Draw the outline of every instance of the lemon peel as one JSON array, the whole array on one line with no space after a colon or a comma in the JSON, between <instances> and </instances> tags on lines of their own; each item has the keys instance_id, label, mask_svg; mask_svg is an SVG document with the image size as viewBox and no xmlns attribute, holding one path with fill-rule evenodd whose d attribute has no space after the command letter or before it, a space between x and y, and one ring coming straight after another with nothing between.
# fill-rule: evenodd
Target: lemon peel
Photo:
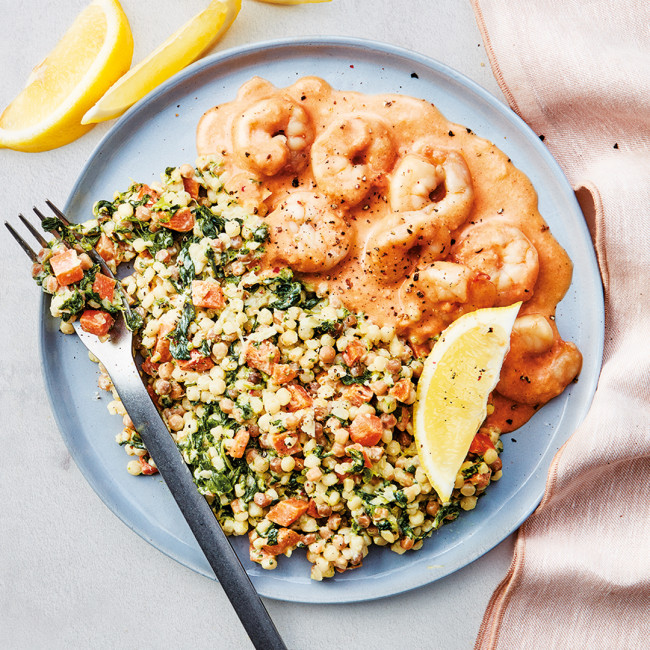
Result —
<instances>
[{"instance_id":1,"label":"lemon peel","mask_svg":"<svg viewBox=\"0 0 650 650\"><path fill-rule=\"evenodd\" d=\"M419 380L414 408L414 436L422 467L443 503L449 502L457 474L468 452L471 442L487 414L488 397L498 383L501 367L510 345L510 335L521 304L520 302L507 307L482 309L463 315L442 332L425 362L422 374Z\"/></svg>"}]
</instances>

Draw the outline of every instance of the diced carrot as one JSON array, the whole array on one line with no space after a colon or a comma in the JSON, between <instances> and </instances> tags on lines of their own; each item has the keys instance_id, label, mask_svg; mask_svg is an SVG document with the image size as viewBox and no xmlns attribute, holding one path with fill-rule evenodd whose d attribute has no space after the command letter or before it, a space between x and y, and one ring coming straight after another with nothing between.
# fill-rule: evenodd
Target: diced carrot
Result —
<instances>
[{"instance_id":1,"label":"diced carrot","mask_svg":"<svg viewBox=\"0 0 650 650\"><path fill-rule=\"evenodd\" d=\"M157 220L160 226L179 232L190 232L194 227L195 223L195 219L193 214L189 208L181 208L167 219L159 219Z\"/></svg>"},{"instance_id":2,"label":"diced carrot","mask_svg":"<svg viewBox=\"0 0 650 650\"><path fill-rule=\"evenodd\" d=\"M284 456L293 455L299 453L302 449L299 441L296 436L292 436L286 432L282 432L280 433L270 434L270 441L275 450L277 451L280 456ZM289 437L295 441L287 445L287 439Z\"/></svg>"},{"instance_id":3,"label":"diced carrot","mask_svg":"<svg viewBox=\"0 0 650 650\"><path fill-rule=\"evenodd\" d=\"M156 394L152 385L147 383L146 388L146 389L151 399L154 403L155 404L160 407L161 405L161 397L157 394Z\"/></svg>"},{"instance_id":4,"label":"diced carrot","mask_svg":"<svg viewBox=\"0 0 650 650\"><path fill-rule=\"evenodd\" d=\"M383 426L379 417L365 413L361 413L356 416L349 427L350 437L353 442L366 446L372 446L378 443L383 434Z\"/></svg>"},{"instance_id":5,"label":"diced carrot","mask_svg":"<svg viewBox=\"0 0 650 650\"><path fill-rule=\"evenodd\" d=\"M143 456L142 456L137 459L140 464L141 468L141 473L144 475L152 475L158 472L158 469L154 467L147 462Z\"/></svg>"},{"instance_id":6,"label":"diced carrot","mask_svg":"<svg viewBox=\"0 0 650 650\"><path fill-rule=\"evenodd\" d=\"M167 337L168 334L174 330L176 318L170 319L169 315L173 312L168 312L160 318L160 326L157 335L157 341L153 352L158 354L158 362L163 363L170 361L172 358L170 350L170 341Z\"/></svg>"},{"instance_id":7,"label":"diced carrot","mask_svg":"<svg viewBox=\"0 0 650 650\"><path fill-rule=\"evenodd\" d=\"M401 410L401 414L398 420L396 425L397 429L401 431L405 431L409 423L410 419L410 414L408 409L402 406Z\"/></svg>"},{"instance_id":8,"label":"diced carrot","mask_svg":"<svg viewBox=\"0 0 650 650\"><path fill-rule=\"evenodd\" d=\"M409 379L401 379L395 383L395 384L389 391L389 395L394 397L398 400L405 403L409 396L411 388L411 383Z\"/></svg>"},{"instance_id":9,"label":"diced carrot","mask_svg":"<svg viewBox=\"0 0 650 650\"><path fill-rule=\"evenodd\" d=\"M417 344L410 341L408 344L416 358L422 358L428 356L431 350L431 345L429 341L423 344Z\"/></svg>"},{"instance_id":10,"label":"diced carrot","mask_svg":"<svg viewBox=\"0 0 650 650\"><path fill-rule=\"evenodd\" d=\"M61 286L65 286L83 279L84 273L77 252L73 249L68 249L51 257L50 262L53 272Z\"/></svg>"},{"instance_id":11,"label":"diced carrot","mask_svg":"<svg viewBox=\"0 0 650 650\"><path fill-rule=\"evenodd\" d=\"M193 178L187 178L183 177L183 183L185 191L189 193L192 199L197 199L199 195L199 189L200 185L198 181Z\"/></svg>"},{"instance_id":12,"label":"diced carrot","mask_svg":"<svg viewBox=\"0 0 650 650\"><path fill-rule=\"evenodd\" d=\"M491 474L491 470L487 470L489 471L485 473L476 473L470 478L470 482L475 485L477 490L485 489L489 485L490 481Z\"/></svg>"},{"instance_id":13,"label":"diced carrot","mask_svg":"<svg viewBox=\"0 0 650 650\"><path fill-rule=\"evenodd\" d=\"M357 384L355 385L351 385L345 388L342 393L344 399L345 399L353 406L358 407L365 403L369 403L374 394L370 388Z\"/></svg>"},{"instance_id":14,"label":"diced carrot","mask_svg":"<svg viewBox=\"0 0 650 650\"><path fill-rule=\"evenodd\" d=\"M114 294L114 290L116 285L116 281L110 277L98 272L93 283L92 290L99 295L102 300L107 300L112 302Z\"/></svg>"},{"instance_id":15,"label":"diced carrot","mask_svg":"<svg viewBox=\"0 0 650 650\"><path fill-rule=\"evenodd\" d=\"M274 556L281 554L297 544L302 540L302 536L297 532L287 528L281 528L278 532L276 545L265 545L261 547L263 551Z\"/></svg>"},{"instance_id":16,"label":"diced carrot","mask_svg":"<svg viewBox=\"0 0 650 650\"><path fill-rule=\"evenodd\" d=\"M292 380L299 374L299 368L297 364L282 364L276 363L273 368L272 375L272 379L276 384L283 385Z\"/></svg>"},{"instance_id":17,"label":"diced carrot","mask_svg":"<svg viewBox=\"0 0 650 650\"><path fill-rule=\"evenodd\" d=\"M205 356L197 349L190 350L190 360L177 360L178 366L184 370L193 370L197 372L205 372L214 366L214 363L211 358Z\"/></svg>"},{"instance_id":18,"label":"diced carrot","mask_svg":"<svg viewBox=\"0 0 650 650\"><path fill-rule=\"evenodd\" d=\"M156 372L158 368L159 364L151 361L151 357L147 357L142 364L142 369L147 375L153 376Z\"/></svg>"},{"instance_id":19,"label":"diced carrot","mask_svg":"<svg viewBox=\"0 0 650 650\"><path fill-rule=\"evenodd\" d=\"M191 284L192 300L193 304L197 307L212 309L222 309L225 305L223 292L220 283L212 278L207 280L193 280Z\"/></svg>"},{"instance_id":20,"label":"diced carrot","mask_svg":"<svg viewBox=\"0 0 650 650\"><path fill-rule=\"evenodd\" d=\"M115 245L113 241L104 233L102 233L95 247L98 254L107 262L111 262L115 260L117 255Z\"/></svg>"},{"instance_id":21,"label":"diced carrot","mask_svg":"<svg viewBox=\"0 0 650 650\"><path fill-rule=\"evenodd\" d=\"M272 375L274 366L280 360L280 351L275 345L267 341L263 341L257 346L249 343L245 350L245 356L248 366L260 370L268 375Z\"/></svg>"},{"instance_id":22,"label":"diced carrot","mask_svg":"<svg viewBox=\"0 0 650 650\"><path fill-rule=\"evenodd\" d=\"M358 340L354 339L347 346L342 356L345 363L350 367L354 366L362 357L367 351L364 345L359 342Z\"/></svg>"},{"instance_id":23,"label":"diced carrot","mask_svg":"<svg viewBox=\"0 0 650 650\"><path fill-rule=\"evenodd\" d=\"M148 194L149 198L145 204L142 204L147 207L150 207L156 202L160 195L158 192L154 190L146 184L142 184L139 189L137 196L138 200L142 200Z\"/></svg>"},{"instance_id":24,"label":"diced carrot","mask_svg":"<svg viewBox=\"0 0 650 650\"><path fill-rule=\"evenodd\" d=\"M241 427L234 437L232 445L228 451L229 455L234 458L241 458L244 454L247 445L250 439L250 433L245 427Z\"/></svg>"},{"instance_id":25,"label":"diced carrot","mask_svg":"<svg viewBox=\"0 0 650 650\"><path fill-rule=\"evenodd\" d=\"M475 435L475 436L470 445L469 452L477 454L481 454L485 453L489 449L495 449L495 447L488 435L480 431Z\"/></svg>"},{"instance_id":26,"label":"diced carrot","mask_svg":"<svg viewBox=\"0 0 650 650\"><path fill-rule=\"evenodd\" d=\"M100 336L104 336L108 333L114 322L114 320L110 314L105 311L99 310L86 309L81 316L80 321L81 328L86 332Z\"/></svg>"},{"instance_id":27,"label":"diced carrot","mask_svg":"<svg viewBox=\"0 0 650 650\"><path fill-rule=\"evenodd\" d=\"M363 456L364 460L364 465L367 469L372 467L372 463L369 457L368 450L362 445L358 443L354 443L356 444L345 446L345 451L347 455L351 457L350 450L354 449L361 452Z\"/></svg>"},{"instance_id":28,"label":"diced carrot","mask_svg":"<svg viewBox=\"0 0 650 650\"><path fill-rule=\"evenodd\" d=\"M301 409L310 407L314 401L302 386L294 384L290 384L285 387L291 392L291 399L286 409L292 413Z\"/></svg>"},{"instance_id":29,"label":"diced carrot","mask_svg":"<svg viewBox=\"0 0 650 650\"><path fill-rule=\"evenodd\" d=\"M309 501L293 498L288 498L283 500L271 507L267 515L267 519L281 526L288 526L292 524L309 509Z\"/></svg>"},{"instance_id":30,"label":"diced carrot","mask_svg":"<svg viewBox=\"0 0 650 650\"><path fill-rule=\"evenodd\" d=\"M158 362L163 363L170 361L172 358L170 348L171 341L164 337L159 336L155 345L154 349L154 353L158 353Z\"/></svg>"}]
</instances>

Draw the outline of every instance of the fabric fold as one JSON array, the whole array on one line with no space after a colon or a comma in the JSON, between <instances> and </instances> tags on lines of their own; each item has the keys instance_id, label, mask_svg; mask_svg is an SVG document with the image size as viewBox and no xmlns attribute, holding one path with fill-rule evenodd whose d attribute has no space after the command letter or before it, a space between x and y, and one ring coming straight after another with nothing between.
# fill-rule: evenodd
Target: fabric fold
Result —
<instances>
[{"instance_id":1,"label":"fabric fold","mask_svg":"<svg viewBox=\"0 0 650 650\"><path fill-rule=\"evenodd\" d=\"M576 190L594 241L605 293L605 345L602 372L591 409L583 423L557 454L550 468L544 500L518 532L512 565L487 607L475 648L644 648L650 633L650 378L650 114L650 4L638 2L538 0L523 7L511 0L472 0L494 74L512 108L541 136Z\"/></svg>"}]
</instances>

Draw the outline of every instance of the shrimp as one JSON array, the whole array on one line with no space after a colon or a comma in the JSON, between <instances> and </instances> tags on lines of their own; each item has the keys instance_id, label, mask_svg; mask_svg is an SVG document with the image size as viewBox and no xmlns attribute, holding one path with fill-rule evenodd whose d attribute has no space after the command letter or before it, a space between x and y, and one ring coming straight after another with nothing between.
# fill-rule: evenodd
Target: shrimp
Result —
<instances>
[{"instance_id":1,"label":"shrimp","mask_svg":"<svg viewBox=\"0 0 650 650\"><path fill-rule=\"evenodd\" d=\"M529 314L518 318L515 322L511 338L511 347L504 361L499 382L496 389L503 396L516 402L532 405L543 404L562 393L580 372L582 365L582 356L575 344L562 340L555 326L542 314Z\"/></svg>"},{"instance_id":2,"label":"shrimp","mask_svg":"<svg viewBox=\"0 0 650 650\"><path fill-rule=\"evenodd\" d=\"M309 148L313 140L314 134L309 115L301 106L288 97L276 94L256 102L241 114L233 123L233 143L240 163L247 168L265 176L273 176L283 171L298 171L307 165Z\"/></svg>"},{"instance_id":3,"label":"shrimp","mask_svg":"<svg viewBox=\"0 0 650 650\"><path fill-rule=\"evenodd\" d=\"M390 205L392 212L378 223L366 243L365 262L369 269L378 274L387 282L395 281L404 275L409 258L421 256L420 263L433 263L447 256L451 240L451 230L456 228L466 220L472 208L473 192L470 173L462 155L456 152L434 151L424 146L423 155L408 153L397 166L390 183ZM408 253L416 247L418 248L415 256Z\"/></svg>"},{"instance_id":4,"label":"shrimp","mask_svg":"<svg viewBox=\"0 0 650 650\"><path fill-rule=\"evenodd\" d=\"M263 185L262 181L251 173L245 172L241 172L231 175L225 175L224 189L230 194L236 196L237 203L245 208L249 211L262 216L266 215L267 209L264 201L270 194L269 189Z\"/></svg>"},{"instance_id":5,"label":"shrimp","mask_svg":"<svg viewBox=\"0 0 650 650\"><path fill-rule=\"evenodd\" d=\"M450 259L488 275L498 291L495 306L506 306L518 301L526 301L532 298L539 271L539 262L537 250L531 242L521 230L501 220L494 219L469 226L462 231L459 238L451 250Z\"/></svg>"},{"instance_id":6,"label":"shrimp","mask_svg":"<svg viewBox=\"0 0 650 650\"><path fill-rule=\"evenodd\" d=\"M330 270L346 257L349 251L351 240L350 229L342 215L331 205L327 198L313 192L306 191L291 193L267 218L270 235L269 253L273 259L279 260L291 266L294 270L307 273Z\"/></svg>"},{"instance_id":7,"label":"shrimp","mask_svg":"<svg viewBox=\"0 0 650 650\"><path fill-rule=\"evenodd\" d=\"M373 186L377 185L391 168L395 158L395 146L387 126L379 117L368 114L345 114L335 120L317 137L312 146L311 155L312 170L319 189L349 207L356 205L366 197Z\"/></svg>"},{"instance_id":8,"label":"shrimp","mask_svg":"<svg viewBox=\"0 0 650 650\"><path fill-rule=\"evenodd\" d=\"M450 230L454 230L462 225L468 217L472 207L474 196L470 172L463 157L459 152L438 150L424 146L419 148L421 153L409 153L402 159L392 176L390 184L390 207L393 212L409 212L414 213L408 218L416 225L423 221L434 219L443 222Z\"/></svg>"},{"instance_id":9,"label":"shrimp","mask_svg":"<svg viewBox=\"0 0 650 650\"><path fill-rule=\"evenodd\" d=\"M496 294L496 289L487 276L468 267L446 261L438 261L425 268L414 272L401 286L398 293L400 302L408 320L415 322L421 321L425 315L438 322L437 329L432 335L439 332L447 324L465 312L492 305Z\"/></svg>"}]
</instances>

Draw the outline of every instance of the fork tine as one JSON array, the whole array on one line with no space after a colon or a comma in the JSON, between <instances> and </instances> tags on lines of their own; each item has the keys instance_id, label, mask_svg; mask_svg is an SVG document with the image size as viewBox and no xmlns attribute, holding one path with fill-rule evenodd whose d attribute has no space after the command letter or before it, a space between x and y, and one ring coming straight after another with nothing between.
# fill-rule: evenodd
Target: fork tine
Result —
<instances>
[{"instance_id":1,"label":"fork tine","mask_svg":"<svg viewBox=\"0 0 650 650\"><path fill-rule=\"evenodd\" d=\"M42 222L46 219L45 215L39 211L36 207L32 207L34 212ZM55 238L61 240L62 238L60 234L55 230L48 230Z\"/></svg>"},{"instance_id":2,"label":"fork tine","mask_svg":"<svg viewBox=\"0 0 650 650\"><path fill-rule=\"evenodd\" d=\"M66 226L70 226L71 224L63 212L48 199L46 199L45 202L50 208L59 218Z\"/></svg>"},{"instance_id":3,"label":"fork tine","mask_svg":"<svg viewBox=\"0 0 650 650\"><path fill-rule=\"evenodd\" d=\"M11 234L24 251L30 258L34 263L38 263L38 257L37 255L8 222L5 221L5 225Z\"/></svg>"},{"instance_id":4,"label":"fork tine","mask_svg":"<svg viewBox=\"0 0 650 650\"><path fill-rule=\"evenodd\" d=\"M38 242L42 248L47 247L48 243L45 239L32 225L22 214L18 214L19 218L25 226L35 238Z\"/></svg>"}]
</instances>

